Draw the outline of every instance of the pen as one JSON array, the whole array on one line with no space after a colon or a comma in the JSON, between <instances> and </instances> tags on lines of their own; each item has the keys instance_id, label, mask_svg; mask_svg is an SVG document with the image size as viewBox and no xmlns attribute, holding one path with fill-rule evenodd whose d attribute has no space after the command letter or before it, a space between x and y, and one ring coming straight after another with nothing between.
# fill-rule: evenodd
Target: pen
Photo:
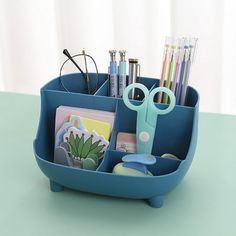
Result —
<instances>
[{"instance_id":1,"label":"pen","mask_svg":"<svg viewBox=\"0 0 236 236\"><path fill-rule=\"evenodd\" d=\"M125 57L126 51L124 50L120 51L119 50L120 56L120 58L118 70L119 75L118 80L119 82L118 95L121 99L123 96L123 92L127 85L126 76L126 64Z\"/></svg>"},{"instance_id":2,"label":"pen","mask_svg":"<svg viewBox=\"0 0 236 236\"><path fill-rule=\"evenodd\" d=\"M175 46L173 45L171 45L170 52L170 58L168 74L166 82L165 87L169 89L170 87L172 77L174 69L174 52ZM164 103L168 103L168 96L165 92L164 97L163 103L164 101Z\"/></svg>"},{"instance_id":3,"label":"pen","mask_svg":"<svg viewBox=\"0 0 236 236\"><path fill-rule=\"evenodd\" d=\"M138 59L131 58L127 61L129 61L129 68L128 83L129 85L134 83L138 83L139 81L138 82L140 75L140 64L138 64ZM139 90L132 89L129 95L129 98L132 99L139 99L140 96L139 91Z\"/></svg>"},{"instance_id":4,"label":"pen","mask_svg":"<svg viewBox=\"0 0 236 236\"><path fill-rule=\"evenodd\" d=\"M184 43L185 45L183 49L184 57L183 55L183 60L181 64L181 67L179 80L176 93L176 102L179 106L180 103L182 88L183 81L186 73L186 63L188 60L189 56L188 45L187 47L185 43Z\"/></svg>"},{"instance_id":5,"label":"pen","mask_svg":"<svg viewBox=\"0 0 236 236\"><path fill-rule=\"evenodd\" d=\"M177 82L180 75L180 70L181 64L183 60L183 53L182 46L183 48L182 41L184 40L178 39L177 47L174 57L175 65L175 69L173 73L173 80L171 88L172 92L175 94Z\"/></svg>"},{"instance_id":6,"label":"pen","mask_svg":"<svg viewBox=\"0 0 236 236\"><path fill-rule=\"evenodd\" d=\"M171 41L170 37L166 37L165 44L164 52L163 57L162 69L160 83L159 82L159 87L163 87L164 86L164 82L168 71L169 65L169 51L170 41ZM162 102L162 92L159 92L158 95L157 102L160 103Z\"/></svg>"},{"instance_id":7,"label":"pen","mask_svg":"<svg viewBox=\"0 0 236 236\"><path fill-rule=\"evenodd\" d=\"M116 55L116 50L111 50L109 51L111 60L110 62L109 71L109 90L110 94L108 94L112 97L117 97L118 93L118 87L117 72L117 68Z\"/></svg>"},{"instance_id":8,"label":"pen","mask_svg":"<svg viewBox=\"0 0 236 236\"><path fill-rule=\"evenodd\" d=\"M181 95L181 100L180 104L183 105L185 105L186 96L187 92L187 88L189 80L189 75L192 62L193 62L197 40L196 38L192 38L194 39L190 39L189 48L189 57L186 63L186 71L183 83Z\"/></svg>"}]
</instances>

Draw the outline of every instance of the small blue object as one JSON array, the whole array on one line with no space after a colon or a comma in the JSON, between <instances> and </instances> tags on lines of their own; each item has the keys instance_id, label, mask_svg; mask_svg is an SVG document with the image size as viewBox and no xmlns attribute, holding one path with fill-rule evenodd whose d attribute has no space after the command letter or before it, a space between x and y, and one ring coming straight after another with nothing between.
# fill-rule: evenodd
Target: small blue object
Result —
<instances>
[{"instance_id":1,"label":"small blue object","mask_svg":"<svg viewBox=\"0 0 236 236\"><path fill-rule=\"evenodd\" d=\"M127 162L135 162L147 165L151 165L156 163L156 158L153 156L149 154L130 154L126 155L122 157L122 161Z\"/></svg>"},{"instance_id":2,"label":"small blue object","mask_svg":"<svg viewBox=\"0 0 236 236\"><path fill-rule=\"evenodd\" d=\"M126 155L121 159L124 161L123 166L126 167L137 170L145 174L149 173L148 172L146 165L151 165L156 163L156 158L154 156L146 154L128 154L130 155Z\"/></svg>"}]
</instances>

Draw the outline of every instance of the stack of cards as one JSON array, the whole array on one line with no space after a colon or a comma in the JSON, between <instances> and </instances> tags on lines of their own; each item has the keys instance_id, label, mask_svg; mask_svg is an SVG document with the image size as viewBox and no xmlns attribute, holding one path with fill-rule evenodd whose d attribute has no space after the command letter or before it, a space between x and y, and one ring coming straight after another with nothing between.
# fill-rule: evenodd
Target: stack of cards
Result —
<instances>
[{"instance_id":1,"label":"stack of cards","mask_svg":"<svg viewBox=\"0 0 236 236\"><path fill-rule=\"evenodd\" d=\"M111 133L114 121L115 114L111 112L89 109L71 107L61 106L56 109L55 134L55 142L54 163L77 167L92 170L96 169L98 164L109 144L109 140Z\"/></svg>"}]
</instances>

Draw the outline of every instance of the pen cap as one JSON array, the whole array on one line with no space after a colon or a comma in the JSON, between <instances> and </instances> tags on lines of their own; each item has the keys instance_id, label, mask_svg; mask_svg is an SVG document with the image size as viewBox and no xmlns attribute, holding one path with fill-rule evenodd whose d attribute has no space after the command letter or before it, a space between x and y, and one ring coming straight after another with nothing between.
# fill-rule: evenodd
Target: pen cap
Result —
<instances>
[{"instance_id":1,"label":"pen cap","mask_svg":"<svg viewBox=\"0 0 236 236\"><path fill-rule=\"evenodd\" d=\"M189 58L190 54L189 41L189 39L187 38L183 38L183 44L184 58L185 62L187 62L188 61L190 57Z\"/></svg>"},{"instance_id":2,"label":"pen cap","mask_svg":"<svg viewBox=\"0 0 236 236\"><path fill-rule=\"evenodd\" d=\"M178 38L178 51L179 49L178 63L181 64L184 58L184 52L185 38Z\"/></svg>"},{"instance_id":3,"label":"pen cap","mask_svg":"<svg viewBox=\"0 0 236 236\"><path fill-rule=\"evenodd\" d=\"M172 38L171 43L169 47L169 51L170 57L171 59L173 57L174 59L176 48L176 43L174 38Z\"/></svg>"},{"instance_id":4,"label":"pen cap","mask_svg":"<svg viewBox=\"0 0 236 236\"><path fill-rule=\"evenodd\" d=\"M195 57L196 53L198 38L190 38L189 40L190 54L190 58L191 62L194 62Z\"/></svg>"},{"instance_id":5,"label":"pen cap","mask_svg":"<svg viewBox=\"0 0 236 236\"><path fill-rule=\"evenodd\" d=\"M164 55L166 51L168 57L171 57L172 50L171 46L172 48L172 41L173 41L172 37L166 37L165 40L164 53Z\"/></svg>"},{"instance_id":6,"label":"pen cap","mask_svg":"<svg viewBox=\"0 0 236 236\"><path fill-rule=\"evenodd\" d=\"M172 53L174 53L173 57L175 62L179 63L179 60L181 48L180 46L181 44L181 39L179 38L175 38L173 42L174 48L174 52Z\"/></svg>"},{"instance_id":7,"label":"pen cap","mask_svg":"<svg viewBox=\"0 0 236 236\"><path fill-rule=\"evenodd\" d=\"M172 43L172 37L167 36L165 39L165 48L169 48Z\"/></svg>"}]
</instances>

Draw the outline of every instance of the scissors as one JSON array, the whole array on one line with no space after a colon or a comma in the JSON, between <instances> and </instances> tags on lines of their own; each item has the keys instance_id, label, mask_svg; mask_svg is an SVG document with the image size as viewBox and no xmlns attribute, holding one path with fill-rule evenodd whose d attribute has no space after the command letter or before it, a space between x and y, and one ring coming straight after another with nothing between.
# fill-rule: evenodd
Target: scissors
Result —
<instances>
[{"instance_id":1,"label":"scissors","mask_svg":"<svg viewBox=\"0 0 236 236\"><path fill-rule=\"evenodd\" d=\"M136 147L137 153L142 153L151 154L154 138L156 128L156 124L158 115L163 115L168 113L172 111L175 105L175 96L172 91L167 88L163 87L159 87L154 89L150 92L143 84L139 83L133 83L126 87L123 94L123 100L125 104L128 108L137 112L136 138ZM170 100L169 106L165 109L160 109L156 107L153 101L155 94L159 92L164 92L169 96ZM144 97L142 105L133 105L130 101L128 97L130 90L134 89L136 88L140 89L144 93Z\"/></svg>"}]
</instances>

